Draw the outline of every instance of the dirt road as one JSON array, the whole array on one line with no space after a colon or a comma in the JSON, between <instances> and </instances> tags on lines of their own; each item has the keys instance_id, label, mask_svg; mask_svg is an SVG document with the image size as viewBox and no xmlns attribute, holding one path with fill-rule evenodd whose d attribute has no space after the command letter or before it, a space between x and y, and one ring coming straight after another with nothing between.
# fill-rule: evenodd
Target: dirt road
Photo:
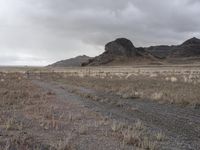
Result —
<instances>
[{"instance_id":1,"label":"dirt road","mask_svg":"<svg viewBox=\"0 0 200 150\"><path fill-rule=\"evenodd\" d=\"M92 89L88 89L83 87L79 87L71 85L65 85L61 83L33 80L32 82L45 90L50 90L54 92L57 98L63 101L67 101L71 100L71 102L88 109L93 112L98 113L107 118L130 124L134 123L138 119L142 121L148 129L148 134L153 135L157 132L162 131L166 135L166 139L158 144L159 149L165 149L196 150L200 149L200 110L188 107L183 107L167 104L161 104L147 100L133 99L123 99L118 96L100 91L96 91ZM105 145L106 141L98 138L94 139L90 136L84 137L89 139L88 141L85 139L85 144L94 147L97 143L102 146L96 149L121 149L119 144L115 144L119 142L114 137L110 145L106 144ZM129 149L131 147L126 147L122 149Z\"/></svg>"}]
</instances>

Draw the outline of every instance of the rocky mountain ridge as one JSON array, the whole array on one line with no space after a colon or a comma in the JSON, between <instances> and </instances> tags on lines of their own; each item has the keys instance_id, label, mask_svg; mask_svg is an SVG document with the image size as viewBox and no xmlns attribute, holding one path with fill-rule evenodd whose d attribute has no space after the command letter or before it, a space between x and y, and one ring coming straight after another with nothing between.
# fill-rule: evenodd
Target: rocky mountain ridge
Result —
<instances>
[{"instance_id":1,"label":"rocky mountain ridge","mask_svg":"<svg viewBox=\"0 0 200 150\"><path fill-rule=\"evenodd\" d=\"M182 63L187 62L184 60L189 60L189 62L193 62L193 60L199 60L198 57L200 57L200 39L194 37L186 41L179 45L167 46L169 45L164 45L145 47L135 47L131 41L125 38L119 38L106 44L105 47L105 51L100 55L93 58L86 56L85 55L70 59L57 62L57 63L51 65L49 66L56 67L64 67L85 66L91 66L112 65L142 65L157 64L161 65L164 63ZM195 59L192 58L194 57Z\"/></svg>"}]
</instances>

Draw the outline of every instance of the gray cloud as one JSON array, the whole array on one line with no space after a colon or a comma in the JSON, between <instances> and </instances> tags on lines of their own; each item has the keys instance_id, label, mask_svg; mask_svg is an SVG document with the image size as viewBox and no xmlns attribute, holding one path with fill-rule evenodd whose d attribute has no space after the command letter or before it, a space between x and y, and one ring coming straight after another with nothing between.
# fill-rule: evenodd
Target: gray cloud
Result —
<instances>
[{"instance_id":1,"label":"gray cloud","mask_svg":"<svg viewBox=\"0 0 200 150\"><path fill-rule=\"evenodd\" d=\"M195 36L200 37L200 19L197 18L200 16L200 4L198 0L175 0L171 1L149 0L148 1L142 0L85 0L31 0L0 0L0 45L1 59L0 64L13 64L22 65L26 64L31 65L45 65L54 61L71 57L82 54L93 56L100 54L103 50L104 44L118 37L126 37L132 40L136 46L144 46L162 44L177 44L188 38ZM16 59L18 61L12 61Z\"/></svg>"}]
</instances>

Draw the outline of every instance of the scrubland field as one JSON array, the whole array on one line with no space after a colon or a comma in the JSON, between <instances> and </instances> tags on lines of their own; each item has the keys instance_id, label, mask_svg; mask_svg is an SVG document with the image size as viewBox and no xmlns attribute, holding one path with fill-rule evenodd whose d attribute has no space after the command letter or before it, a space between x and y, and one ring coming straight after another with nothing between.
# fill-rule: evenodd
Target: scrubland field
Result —
<instances>
[{"instance_id":1,"label":"scrubland field","mask_svg":"<svg viewBox=\"0 0 200 150\"><path fill-rule=\"evenodd\" d=\"M177 150L200 149L200 66L190 65L186 66L157 66L123 67L69 68L0 68L0 149L11 150L41 149L42 150L68 150L72 149L89 150L97 149L101 150L126 149L149 150L172 149Z\"/></svg>"},{"instance_id":2,"label":"scrubland field","mask_svg":"<svg viewBox=\"0 0 200 150\"><path fill-rule=\"evenodd\" d=\"M173 67L167 66L165 67L155 67L125 68L114 67L110 68L88 68L79 70L73 69L68 69L63 70L62 68L53 70L58 74L60 79L65 79L73 84L78 84L83 86L87 86L91 88L95 88L103 90L106 92L112 92L124 98L136 98L149 99L161 102L168 102L173 104L190 105L198 107L200 103L199 97L200 99L200 67L183 66L177 67ZM56 74L53 78L56 79Z\"/></svg>"}]
</instances>

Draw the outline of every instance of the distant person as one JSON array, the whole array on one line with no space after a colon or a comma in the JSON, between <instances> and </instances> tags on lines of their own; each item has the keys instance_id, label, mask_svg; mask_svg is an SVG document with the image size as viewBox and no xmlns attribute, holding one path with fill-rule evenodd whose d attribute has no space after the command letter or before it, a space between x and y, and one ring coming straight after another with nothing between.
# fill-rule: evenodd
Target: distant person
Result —
<instances>
[{"instance_id":1,"label":"distant person","mask_svg":"<svg viewBox=\"0 0 200 150\"><path fill-rule=\"evenodd\" d=\"M30 77L30 72L28 70L26 73L27 75L27 79L31 78Z\"/></svg>"}]
</instances>

